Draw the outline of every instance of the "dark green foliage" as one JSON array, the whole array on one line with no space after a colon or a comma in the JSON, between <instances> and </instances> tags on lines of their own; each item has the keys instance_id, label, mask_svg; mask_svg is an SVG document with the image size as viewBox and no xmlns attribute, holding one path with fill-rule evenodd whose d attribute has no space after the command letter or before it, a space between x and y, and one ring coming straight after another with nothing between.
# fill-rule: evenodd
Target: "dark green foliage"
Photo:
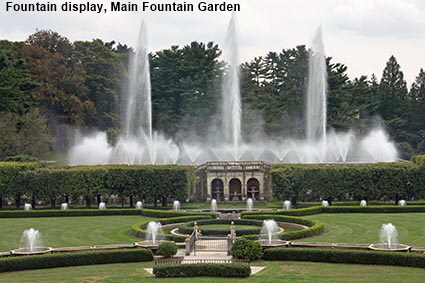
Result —
<instances>
[{"instance_id":1,"label":"dark green foliage","mask_svg":"<svg viewBox=\"0 0 425 283\"><path fill-rule=\"evenodd\" d=\"M13 57L11 49L2 47L7 43L0 41L0 111L10 112L20 114L25 113L32 104L34 104L29 94L29 92L38 85L25 68L24 61Z\"/></svg>"},{"instance_id":2,"label":"dark green foliage","mask_svg":"<svg viewBox=\"0 0 425 283\"><path fill-rule=\"evenodd\" d=\"M238 264L233 263L231 264L170 264L158 265L154 266L153 270L153 274L157 277L161 278L180 277L237 277L241 278L250 276L251 270L249 264Z\"/></svg>"},{"instance_id":3,"label":"dark green foliage","mask_svg":"<svg viewBox=\"0 0 425 283\"><path fill-rule=\"evenodd\" d=\"M35 157L30 155L26 155L24 154L22 155L10 156L6 158L5 159L6 162L36 162L39 160Z\"/></svg>"},{"instance_id":4,"label":"dark green foliage","mask_svg":"<svg viewBox=\"0 0 425 283\"><path fill-rule=\"evenodd\" d=\"M372 251L345 250L333 249L302 248L273 248L264 250L264 260L304 261L337 263L360 264L387 265L398 266L405 266L410 267L425 268L425 256L421 254L413 253L384 252Z\"/></svg>"},{"instance_id":5,"label":"dark green foliage","mask_svg":"<svg viewBox=\"0 0 425 283\"><path fill-rule=\"evenodd\" d=\"M271 172L272 188L274 197L281 200L290 198L294 204L298 200L307 198L316 200L321 199L340 199L338 200L354 199L358 200L365 199L369 200L378 199L389 199L398 200L402 198L406 199L419 198L424 195L425 183L425 172L421 166L408 162L401 163L350 164L304 165L274 165Z\"/></svg>"},{"instance_id":6,"label":"dark green foliage","mask_svg":"<svg viewBox=\"0 0 425 283\"><path fill-rule=\"evenodd\" d=\"M150 249L134 249L130 250L108 251L83 252L42 255L22 256L0 258L0 272L5 272L38 269L74 266L120 263L135 262L144 262L153 260L153 255Z\"/></svg>"},{"instance_id":7,"label":"dark green foliage","mask_svg":"<svg viewBox=\"0 0 425 283\"><path fill-rule=\"evenodd\" d=\"M233 221L235 225L252 225L252 229L245 229L241 231L238 231L236 226L236 232L237 236L240 236L254 234L259 234L263 223L262 221L250 220L240 219L242 220L233 220L217 219L212 220L201 220L196 222L202 232L202 235L219 235L221 236L230 234L230 226ZM179 226L179 232L185 234L191 234L193 231L194 222L190 223L186 223ZM209 229L206 227L202 227L205 225L211 225L213 224L217 224L230 225L226 228L222 229L213 228L215 229Z\"/></svg>"},{"instance_id":8,"label":"dark green foliage","mask_svg":"<svg viewBox=\"0 0 425 283\"><path fill-rule=\"evenodd\" d=\"M231 253L234 258L241 259L257 260L257 259L261 258L262 254L262 249L260 243L256 241L243 238L240 238L235 241L231 249Z\"/></svg>"},{"instance_id":9,"label":"dark green foliage","mask_svg":"<svg viewBox=\"0 0 425 283\"><path fill-rule=\"evenodd\" d=\"M47 126L47 119L37 110L33 110L21 115L10 112L0 112L0 159L4 159L9 156L24 155L29 155L39 157L39 158L44 157L50 153L53 141L52 137Z\"/></svg>"},{"instance_id":10,"label":"dark green foliage","mask_svg":"<svg viewBox=\"0 0 425 283\"><path fill-rule=\"evenodd\" d=\"M139 210L131 209L108 209L104 210L94 209L70 209L68 210L32 210L28 211L20 210L8 210L0 211L0 218L21 218L44 217L66 217L89 216L102 216L125 215L141 215Z\"/></svg>"},{"instance_id":11,"label":"dark green foliage","mask_svg":"<svg viewBox=\"0 0 425 283\"><path fill-rule=\"evenodd\" d=\"M181 211L163 210L143 209L141 211L141 215L148 217L163 218L179 217L186 216L191 217L189 216L195 215L206 216L205 219L213 218L217 217L215 213L203 212L187 212Z\"/></svg>"},{"instance_id":12,"label":"dark green foliage","mask_svg":"<svg viewBox=\"0 0 425 283\"><path fill-rule=\"evenodd\" d=\"M176 244L174 243L176 242L163 242L159 244L157 252L157 255L160 255L167 258L174 256L177 252L178 249Z\"/></svg>"},{"instance_id":13,"label":"dark green foliage","mask_svg":"<svg viewBox=\"0 0 425 283\"><path fill-rule=\"evenodd\" d=\"M316 206L312 207L298 209L288 210L283 210L277 211L272 213L263 211L264 212L242 212L241 215L242 218L250 218L250 216L261 215L279 215L298 216L302 216L318 214L322 212L322 207L320 206Z\"/></svg>"},{"instance_id":14,"label":"dark green foliage","mask_svg":"<svg viewBox=\"0 0 425 283\"><path fill-rule=\"evenodd\" d=\"M368 206L364 207L356 206L331 206L322 208L322 213L408 213L421 212L425 212L425 206L408 205L403 207L393 205L395 206Z\"/></svg>"},{"instance_id":15,"label":"dark green foliage","mask_svg":"<svg viewBox=\"0 0 425 283\"><path fill-rule=\"evenodd\" d=\"M150 198L155 200L180 199L185 199L191 196L193 190L194 168L189 166L112 166L72 167L59 167L41 168L34 170L23 171L16 175L14 171L0 170L0 182L2 178L10 179L7 175L9 171L13 176L14 182L21 185L9 184L3 194L5 196L15 197L17 194L22 195L32 196L38 199L46 199L51 201L53 209L56 200L65 195L76 197L94 198L98 196L115 194L121 197L126 197L133 196L142 199ZM3 166L7 166L6 162Z\"/></svg>"}]
</instances>

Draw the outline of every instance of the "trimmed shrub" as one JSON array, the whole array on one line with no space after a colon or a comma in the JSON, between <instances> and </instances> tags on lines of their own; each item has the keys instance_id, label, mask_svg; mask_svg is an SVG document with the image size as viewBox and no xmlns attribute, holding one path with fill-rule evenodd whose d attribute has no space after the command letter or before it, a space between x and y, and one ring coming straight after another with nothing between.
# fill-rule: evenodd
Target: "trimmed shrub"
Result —
<instances>
[{"instance_id":1,"label":"trimmed shrub","mask_svg":"<svg viewBox=\"0 0 425 283\"><path fill-rule=\"evenodd\" d=\"M304 216L318 214L322 212L322 207L320 206L316 206L312 207L298 209L286 210L281 210L274 212L269 212L265 211L261 212L262 211L256 212L242 212L241 215L242 218L250 218L250 216L259 215L278 215L299 216Z\"/></svg>"},{"instance_id":2,"label":"trimmed shrub","mask_svg":"<svg viewBox=\"0 0 425 283\"><path fill-rule=\"evenodd\" d=\"M207 264L183 264L157 265L153 267L153 274L157 277L161 278L178 277L235 277L240 278L249 277L251 272L250 266L247 264L232 263L230 264Z\"/></svg>"},{"instance_id":3,"label":"trimmed shrub","mask_svg":"<svg viewBox=\"0 0 425 283\"><path fill-rule=\"evenodd\" d=\"M10 156L6 157L5 160L7 162L37 162L38 160L38 158L34 157L34 156L22 154L23 155Z\"/></svg>"},{"instance_id":4,"label":"trimmed shrub","mask_svg":"<svg viewBox=\"0 0 425 283\"><path fill-rule=\"evenodd\" d=\"M92 251L88 252L66 253L42 255L21 256L2 258L0 258L0 272L4 272L39 269L74 266L120 263L135 262L144 262L153 260L152 250L146 249L132 249L130 250L106 251Z\"/></svg>"},{"instance_id":5,"label":"trimmed shrub","mask_svg":"<svg viewBox=\"0 0 425 283\"><path fill-rule=\"evenodd\" d=\"M158 247L158 249L157 254L167 258L174 256L177 253L178 249L176 244L174 243L176 242L162 242Z\"/></svg>"},{"instance_id":6,"label":"trimmed shrub","mask_svg":"<svg viewBox=\"0 0 425 283\"><path fill-rule=\"evenodd\" d=\"M132 209L107 209L103 210L95 209L70 209L68 210L32 210L28 211L20 210L10 210L0 211L0 218L20 218L43 217L65 217L88 216L102 216L125 215L141 215L140 210Z\"/></svg>"},{"instance_id":7,"label":"trimmed shrub","mask_svg":"<svg viewBox=\"0 0 425 283\"><path fill-rule=\"evenodd\" d=\"M273 196L277 199L290 199L294 202L303 199L339 199L350 198L359 199L367 197L369 200L378 199L385 199L414 198L418 199L424 195L425 172L421 166L420 158L416 157L414 160L417 164L410 162L386 163L360 164L280 164L274 165L271 174Z\"/></svg>"},{"instance_id":8,"label":"trimmed shrub","mask_svg":"<svg viewBox=\"0 0 425 283\"><path fill-rule=\"evenodd\" d=\"M409 206L367 206L363 207L357 206L330 206L322 208L322 213L400 213L421 212L425 212L425 206L407 205Z\"/></svg>"},{"instance_id":9,"label":"trimmed shrub","mask_svg":"<svg viewBox=\"0 0 425 283\"><path fill-rule=\"evenodd\" d=\"M421 254L413 253L383 252L373 251L347 250L331 249L305 248L271 248L265 250L263 258L266 260L304 261L319 262L341 263L358 264L390 265L395 266L405 266L410 267L425 268L425 255Z\"/></svg>"},{"instance_id":10,"label":"trimmed shrub","mask_svg":"<svg viewBox=\"0 0 425 283\"><path fill-rule=\"evenodd\" d=\"M216 213L202 212L187 212L183 211L163 210L143 209L142 208L141 213L142 216L160 218L169 218L173 217L190 216L196 215L203 216L209 216L209 218L216 218L217 214Z\"/></svg>"},{"instance_id":11,"label":"trimmed shrub","mask_svg":"<svg viewBox=\"0 0 425 283\"><path fill-rule=\"evenodd\" d=\"M262 248L259 242L243 238L240 238L235 241L231 249L231 252L232 256L238 259L244 259L255 260L261 258L262 254Z\"/></svg>"}]
</instances>

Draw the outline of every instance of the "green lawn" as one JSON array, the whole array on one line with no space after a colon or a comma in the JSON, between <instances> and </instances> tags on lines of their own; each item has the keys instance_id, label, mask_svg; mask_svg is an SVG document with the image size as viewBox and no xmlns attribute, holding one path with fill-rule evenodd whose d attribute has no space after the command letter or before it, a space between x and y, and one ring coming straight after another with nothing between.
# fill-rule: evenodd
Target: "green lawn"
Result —
<instances>
[{"instance_id":1,"label":"green lawn","mask_svg":"<svg viewBox=\"0 0 425 283\"><path fill-rule=\"evenodd\" d=\"M97 216L95 217L74 217L30 218L6 218L0 219L0 251L5 251L19 247L21 235L25 229L32 228L38 229L41 233L44 244L53 247L60 247L94 245L130 243L136 239L129 235L130 227L135 223L151 219L146 217L136 216Z\"/></svg>"},{"instance_id":2,"label":"green lawn","mask_svg":"<svg viewBox=\"0 0 425 283\"><path fill-rule=\"evenodd\" d=\"M183 283L187 282L206 283L214 283L218 281L223 283L234 282L253 282L270 283L274 282L303 283L307 282L324 283L348 283L352 282L361 283L373 283L377 282L396 283L407 283L422 282L425 275L425 269L410 268L404 267L392 267L365 265L332 264L322 263L294 262L254 262L252 266L266 266L267 268L258 274L248 279L204 278L155 279L146 273L143 268L152 266L152 263L136 263L105 265L74 267L7 273L0 274L0 282L5 283L14 283L18 282L33 283L56 283L65 282L69 283L86 282L112 282L116 283L137 282L162 282Z\"/></svg>"},{"instance_id":3,"label":"green lawn","mask_svg":"<svg viewBox=\"0 0 425 283\"><path fill-rule=\"evenodd\" d=\"M369 244L379 242L379 234L382 224L387 223L391 223L395 225L398 231L399 239L399 243L421 247L425 247L425 213L415 213L381 214L374 213L364 214L360 213L346 214L342 213L340 214L324 214L309 216L307 218L315 219L324 223L327 233L314 237L301 240L301 241L324 242L350 243Z\"/></svg>"}]
</instances>

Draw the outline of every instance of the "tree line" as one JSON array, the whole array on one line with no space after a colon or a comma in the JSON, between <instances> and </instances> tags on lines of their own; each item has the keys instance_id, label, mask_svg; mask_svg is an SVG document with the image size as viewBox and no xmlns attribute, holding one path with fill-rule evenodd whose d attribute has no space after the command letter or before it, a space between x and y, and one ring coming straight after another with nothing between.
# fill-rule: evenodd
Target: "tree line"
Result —
<instances>
[{"instance_id":1,"label":"tree line","mask_svg":"<svg viewBox=\"0 0 425 283\"><path fill-rule=\"evenodd\" d=\"M51 30L41 30L31 35L23 42L0 41L0 159L22 153L44 158L52 149L53 145L66 144L66 129L74 128L106 131L112 143L120 133L122 113L127 87L129 61L134 51L131 47L113 41L105 42L99 39L72 42L65 37ZM362 135L378 121L387 128L391 136L397 143L403 157L407 158L416 153L425 154L425 80L425 73L422 68L412 85L408 86L395 56L390 56L379 81L375 75L350 78L347 73L347 66L327 57L328 77L328 127L340 131L351 129ZM214 42L202 43L195 41L185 46L174 46L150 54L153 112L153 128L177 139L188 134L206 137L212 121L219 121L219 114L221 98L221 81L226 72L225 64L221 59L222 50ZM241 93L243 105L243 134L246 141L261 132L271 137L282 136L302 138L304 134L303 105L307 79L309 49L301 45L278 52L271 52L241 64Z\"/></svg>"}]
</instances>

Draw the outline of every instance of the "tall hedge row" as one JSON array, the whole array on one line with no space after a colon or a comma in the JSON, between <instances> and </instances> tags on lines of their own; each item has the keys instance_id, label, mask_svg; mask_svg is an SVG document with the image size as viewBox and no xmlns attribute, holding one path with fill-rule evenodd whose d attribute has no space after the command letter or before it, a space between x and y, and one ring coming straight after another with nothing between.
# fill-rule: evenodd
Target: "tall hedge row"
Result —
<instances>
[{"instance_id":1,"label":"tall hedge row","mask_svg":"<svg viewBox=\"0 0 425 283\"><path fill-rule=\"evenodd\" d=\"M359 164L286 165L274 165L271 172L272 188L274 197L278 199L290 199L295 203L300 200L312 200L325 199L331 202L336 199L341 200L358 200L362 199L371 200L390 199L396 202L401 199L421 198L425 196L425 163L419 162L422 158L416 157L415 162Z\"/></svg>"},{"instance_id":2,"label":"tall hedge row","mask_svg":"<svg viewBox=\"0 0 425 283\"><path fill-rule=\"evenodd\" d=\"M129 198L161 200L165 205L167 200L177 199L183 201L190 197L193 192L194 178L194 168L190 166L127 166L123 165L105 166L49 167L40 168L33 164L19 165L15 163L2 163L0 167L0 194L4 197L18 198L23 195L33 199L50 201L54 208L59 201L66 201L67 197L77 198L81 197L85 198L87 206L95 199L99 200L100 196L115 194L123 198Z\"/></svg>"}]
</instances>

